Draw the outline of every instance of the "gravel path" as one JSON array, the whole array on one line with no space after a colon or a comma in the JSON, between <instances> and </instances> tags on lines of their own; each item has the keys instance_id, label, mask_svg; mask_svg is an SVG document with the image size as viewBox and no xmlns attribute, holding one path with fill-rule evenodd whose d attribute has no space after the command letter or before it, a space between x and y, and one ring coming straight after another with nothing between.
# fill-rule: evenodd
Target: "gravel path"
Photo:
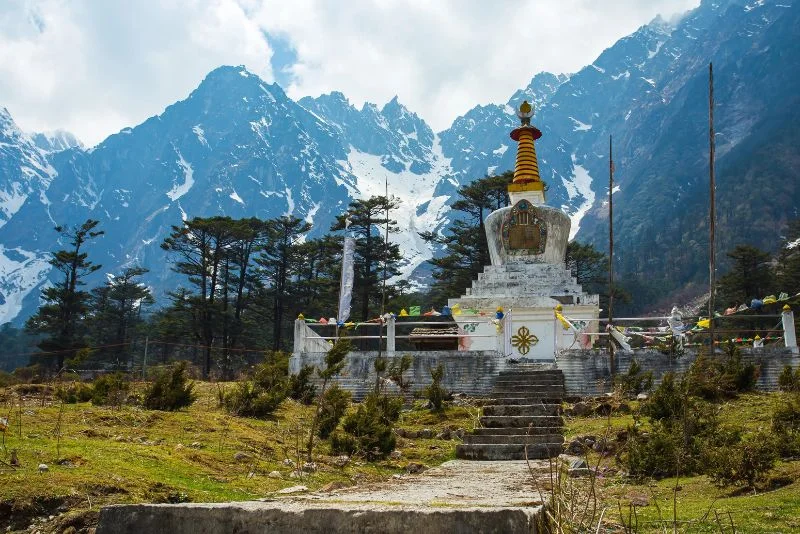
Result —
<instances>
[{"instance_id":1,"label":"gravel path","mask_svg":"<svg viewBox=\"0 0 800 534\"><path fill-rule=\"evenodd\" d=\"M504 507L537 506L541 504L531 470L541 479L548 478L549 465L548 461L531 461L530 466L524 461L476 461L454 460L416 475L406 475L384 482L342 489L327 493L315 493L299 496L286 497L292 501L304 501L337 503L408 505L426 507Z\"/></svg>"}]
</instances>

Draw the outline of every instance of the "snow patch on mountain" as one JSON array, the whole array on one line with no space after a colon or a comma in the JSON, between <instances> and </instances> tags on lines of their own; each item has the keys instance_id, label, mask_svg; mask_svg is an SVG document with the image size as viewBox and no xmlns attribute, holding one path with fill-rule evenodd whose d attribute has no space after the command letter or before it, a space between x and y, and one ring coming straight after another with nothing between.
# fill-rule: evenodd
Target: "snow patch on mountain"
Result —
<instances>
[{"instance_id":1,"label":"snow patch on mountain","mask_svg":"<svg viewBox=\"0 0 800 534\"><path fill-rule=\"evenodd\" d=\"M179 158L177 162L179 166L183 171L184 179L183 183L174 185L172 189L165 194L170 198L170 200L174 201L180 198L190 190L194 183L193 174L194 172L192 167L184 158L180 152L176 150Z\"/></svg>"},{"instance_id":2,"label":"snow patch on mountain","mask_svg":"<svg viewBox=\"0 0 800 534\"><path fill-rule=\"evenodd\" d=\"M49 255L27 251L21 248L7 249L0 243L0 286L4 299L0 299L0 324L10 321L16 317L21 311L24 299L33 289L44 281L52 266L48 262Z\"/></svg>"},{"instance_id":3,"label":"snow patch on mountain","mask_svg":"<svg viewBox=\"0 0 800 534\"><path fill-rule=\"evenodd\" d=\"M571 200L575 196L581 196L585 200L569 214L571 221L571 226L569 238L571 241L580 229L580 223L584 216L592 206L595 200L595 193L591 190L592 179L587 169L577 163L576 155L572 153L573 173L571 182L563 181ZM574 194L569 194L571 189ZM568 182L571 185L567 186Z\"/></svg>"},{"instance_id":4,"label":"snow patch on mountain","mask_svg":"<svg viewBox=\"0 0 800 534\"><path fill-rule=\"evenodd\" d=\"M204 131L200 124L193 126L192 130L195 134L199 142L203 145L207 147L209 146L207 141L204 135Z\"/></svg>"},{"instance_id":5,"label":"snow patch on mountain","mask_svg":"<svg viewBox=\"0 0 800 534\"><path fill-rule=\"evenodd\" d=\"M25 192L21 191L21 185L18 181L12 184L10 189L4 191L0 190L0 213L5 217L0 219L0 227L2 227L21 207L29 195Z\"/></svg>"},{"instance_id":6,"label":"snow patch on mountain","mask_svg":"<svg viewBox=\"0 0 800 534\"><path fill-rule=\"evenodd\" d=\"M390 235L390 241L398 245L403 259L397 279L405 279L421 264L433 257L433 251L430 245L420 238L419 231L432 231L440 227L445 215L451 209L447 205L448 196L435 196L436 186L447 176L452 175L451 160L443 155L439 138L435 136L432 148L427 160L430 165L430 171L418 174L410 171L408 165L404 165L402 170L395 172L388 169L382 164L382 157L361 151L351 146L346 163L341 161L346 172L356 177L355 188L360 198L385 195L387 187L389 195L401 199L399 206L390 213L390 217L398 222L399 232Z\"/></svg>"},{"instance_id":7,"label":"snow patch on mountain","mask_svg":"<svg viewBox=\"0 0 800 534\"><path fill-rule=\"evenodd\" d=\"M569 119L573 120L574 126L573 131L588 131L592 129L592 125L584 123L570 116Z\"/></svg>"},{"instance_id":8,"label":"snow patch on mountain","mask_svg":"<svg viewBox=\"0 0 800 534\"><path fill-rule=\"evenodd\" d=\"M285 191L285 196L287 203L287 210L284 214L284 216L289 216L293 215L295 208L295 204L294 200L292 196L292 192L290 188L286 186Z\"/></svg>"}]
</instances>

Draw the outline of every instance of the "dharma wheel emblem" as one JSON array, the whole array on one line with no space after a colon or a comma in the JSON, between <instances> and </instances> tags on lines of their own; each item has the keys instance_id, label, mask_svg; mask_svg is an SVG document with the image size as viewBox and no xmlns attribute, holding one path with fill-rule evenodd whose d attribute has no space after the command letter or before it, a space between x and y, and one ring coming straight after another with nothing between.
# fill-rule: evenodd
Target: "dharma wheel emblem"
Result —
<instances>
[{"instance_id":1,"label":"dharma wheel emblem","mask_svg":"<svg viewBox=\"0 0 800 534\"><path fill-rule=\"evenodd\" d=\"M523 355L527 355L531 347L536 345L539 340L537 336L530 333L530 331L527 327L523 326L518 329L516 334L511 337L511 344Z\"/></svg>"}]
</instances>

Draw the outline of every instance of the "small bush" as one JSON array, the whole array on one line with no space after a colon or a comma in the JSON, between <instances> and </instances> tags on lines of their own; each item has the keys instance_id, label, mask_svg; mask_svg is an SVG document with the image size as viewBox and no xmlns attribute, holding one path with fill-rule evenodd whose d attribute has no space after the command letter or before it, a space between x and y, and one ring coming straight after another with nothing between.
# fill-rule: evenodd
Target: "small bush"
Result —
<instances>
[{"instance_id":1,"label":"small bush","mask_svg":"<svg viewBox=\"0 0 800 534\"><path fill-rule=\"evenodd\" d=\"M73 383L64 384L56 388L56 398L68 404L75 404L81 402L87 402L92 399L94 391L92 387L87 384L80 382L71 382Z\"/></svg>"},{"instance_id":2,"label":"small bush","mask_svg":"<svg viewBox=\"0 0 800 534\"><path fill-rule=\"evenodd\" d=\"M616 375L614 379L616 389L623 395L627 397L633 397L643 392L651 391L653 382L653 371L643 372L640 365L637 360L633 359L627 373L620 375Z\"/></svg>"},{"instance_id":3,"label":"small bush","mask_svg":"<svg viewBox=\"0 0 800 534\"><path fill-rule=\"evenodd\" d=\"M781 391L791 391L795 392L800 391L800 367L793 369L791 365L786 365L779 376L778 381L778 386Z\"/></svg>"},{"instance_id":4,"label":"small bush","mask_svg":"<svg viewBox=\"0 0 800 534\"><path fill-rule=\"evenodd\" d=\"M331 449L336 454L342 454L353 455L359 450L359 442L357 438L345 432L335 431L330 435L331 443Z\"/></svg>"},{"instance_id":5,"label":"small bush","mask_svg":"<svg viewBox=\"0 0 800 534\"><path fill-rule=\"evenodd\" d=\"M699 398L686 395L686 380L678 380L673 373L667 373L649 399L641 406L641 413L652 420L652 431L647 434L633 431L621 460L633 478L673 476L677 474L702 473L704 469L704 453L709 443L719 442L718 422L714 406Z\"/></svg>"},{"instance_id":6,"label":"small bush","mask_svg":"<svg viewBox=\"0 0 800 534\"><path fill-rule=\"evenodd\" d=\"M19 383L19 379L13 375L4 371L0 370L0 387L5 387L13 385Z\"/></svg>"},{"instance_id":7,"label":"small bush","mask_svg":"<svg viewBox=\"0 0 800 534\"><path fill-rule=\"evenodd\" d=\"M411 367L413 363L413 359L411 355L405 354L400 358L394 358L387 372L389 377L398 387L403 395L407 395L410 390L413 383L410 381L405 379L404 375Z\"/></svg>"},{"instance_id":8,"label":"small bush","mask_svg":"<svg viewBox=\"0 0 800 534\"><path fill-rule=\"evenodd\" d=\"M219 394L224 396L223 404L228 412L238 416L263 418L272 414L286 397L288 380L288 355L279 351L267 353L263 362L255 367L252 380L240 382L229 392Z\"/></svg>"},{"instance_id":9,"label":"small bush","mask_svg":"<svg viewBox=\"0 0 800 534\"><path fill-rule=\"evenodd\" d=\"M792 394L780 405L776 409L773 415L772 430L776 438L776 448L780 455L785 458L794 457L800 455L800 394Z\"/></svg>"},{"instance_id":10,"label":"small bush","mask_svg":"<svg viewBox=\"0 0 800 534\"><path fill-rule=\"evenodd\" d=\"M721 366L721 372L726 381L732 386L731 390L735 393L753 391L760 375L760 368L752 363L744 363L742 360L741 351L739 347L731 342L726 345L726 356Z\"/></svg>"},{"instance_id":11,"label":"small bush","mask_svg":"<svg viewBox=\"0 0 800 534\"><path fill-rule=\"evenodd\" d=\"M759 368L752 363L744 363L738 346L729 343L724 346L726 354L720 358L710 358L701 352L684 377L687 393L711 401L733 398L739 393L754 390L760 372Z\"/></svg>"},{"instance_id":12,"label":"small bush","mask_svg":"<svg viewBox=\"0 0 800 534\"><path fill-rule=\"evenodd\" d=\"M331 440L331 447L335 454L345 453L347 454L362 453L369 459L377 459L385 456L395 448L396 440L392 426L399 416L403 402L402 398L370 393L358 407L356 411L347 415L344 420L342 426L344 433L333 433Z\"/></svg>"},{"instance_id":13,"label":"small bush","mask_svg":"<svg viewBox=\"0 0 800 534\"><path fill-rule=\"evenodd\" d=\"M28 383L41 383L44 379L46 375L46 369L40 364L36 364L25 367L21 367L14 370L13 373L14 377L21 382Z\"/></svg>"},{"instance_id":14,"label":"small bush","mask_svg":"<svg viewBox=\"0 0 800 534\"><path fill-rule=\"evenodd\" d=\"M299 370L298 374L289 376L288 391L288 396L293 399L298 401L306 405L312 405L316 392L316 386L311 383L311 378L315 370L314 366L306 365Z\"/></svg>"},{"instance_id":15,"label":"small bush","mask_svg":"<svg viewBox=\"0 0 800 534\"><path fill-rule=\"evenodd\" d=\"M281 389L285 392L288 380L288 365L289 355L281 351L273 351L266 354L263 362L255 366L253 374L253 380L257 386L265 390Z\"/></svg>"},{"instance_id":16,"label":"small bush","mask_svg":"<svg viewBox=\"0 0 800 534\"><path fill-rule=\"evenodd\" d=\"M338 425L341 419L344 415L350 403L351 397L350 392L344 390L336 384L334 384L328 388L320 401L320 410L318 432L318 436L323 439L328 438Z\"/></svg>"},{"instance_id":17,"label":"small bush","mask_svg":"<svg viewBox=\"0 0 800 534\"><path fill-rule=\"evenodd\" d=\"M654 420L659 421L678 418L684 411L686 395L681 386L681 381L679 381L674 373L668 372L662 377L662 381L645 403L641 407L642 414Z\"/></svg>"},{"instance_id":18,"label":"small bush","mask_svg":"<svg viewBox=\"0 0 800 534\"><path fill-rule=\"evenodd\" d=\"M759 432L745 437L735 444L716 448L709 456L708 466L706 472L718 486L727 486L731 485L755 488L757 484L764 481L776 462L777 456L775 444L771 435L763 432Z\"/></svg>"},{"instance_id":19,"label":"small bush","mask_svg":"<svg viewBox=\"0 0 800 534\"><path fill-rule=\"evenodd\" d=\"M158 375L150 387L144 393L144 405L147 409L166 411L175 411L191 405L196 399L193 391L194 383L187 383L186 368L186 362L179 362Z\"/></svg>"},{"instance_id":20,"label":"small bush","mask_svg":"<svg viewBox=\"0 0 800 534\"><path fill-rule=\"evenodd\" d=\"M636 479L642 479L650 477L659 478L674 475L679 464L679 452L680 446L677 436L669 431L664 425L655 424L652 432L646 434L629 431L629 438L627 442L625 451L622 457L623 463L627 469L630 476Z\"/></svg>"},{"instance_id":21,"label":"small bush","mask_svg":"<svg viewBox=\"0 0 800 534\"><path fill-rule=\"evenodd\" d=\"M118 406L123 403L129 390L129 383L125 381L124 375L119 372L112 374L104 375L96 379L93 383L93 390L91 400L93 405L107 405Z\"/></svg>"},{"instance_id":22,"label":"small bush","mask_svg":"<svg viewBox=\"0 0 800 534\"><path fill-rule=\"evenodd\" d=\"M278 407L285 397L282 391L272 392L264 390L250 381L244 381L236 384L234 388L225 394L225 399L224 404L227 411L232 414L245 417L249 417L262 418L271 415Z\"/></svg>"},{"instance_id":23,"label":"small bush","mask_svg":"<svg viewBox=\"0 0 800 534\"><path fill-rule=\"evenodd\" d=\"M442 411L444 406L444 400L448 393L441 385L441 381L444 376L444 367L441 363L435 368L430 369L430 371L432 382L426 389L426 395L431 405L431 409L434 411Z\"/></svg>"}]
</instances>

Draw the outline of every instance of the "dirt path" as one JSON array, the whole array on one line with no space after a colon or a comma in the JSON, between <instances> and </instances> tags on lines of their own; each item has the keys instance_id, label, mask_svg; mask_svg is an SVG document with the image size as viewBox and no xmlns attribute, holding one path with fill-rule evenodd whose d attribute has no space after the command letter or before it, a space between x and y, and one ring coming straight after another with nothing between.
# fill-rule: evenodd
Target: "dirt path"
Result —
<instances>
[{"instance_id":1,"label":"dirt path","mask_svg":"<svg viewBox=\"0 0 800 534\"><path fill-rule=\"evenodd\" d=\"M542 504L530 469L540 478L546 478L549 465L547 461L531 461L530 466L524 461L477 461L453 460L416 475L406 475L383 482L338 490L328 493L315 493L289 498L289 500L327 502L367 503L443 507L507 507L534 506Z\"/></svg>"},{"instance_id":2,"label":"dirt path","mask_svg":"<svg viewBox=\"0 0 800 534\"><path fill-rule=\"evenodd\" d=\"M326 534L340 532L368 534L439 534L443 532L459 534L519 532L533 534L541 531L542 505L530 470L543 479L548 479L548 461L531 461L531 470L525 461L506 461L486 462L453 460L419 474L403 476L384 482L333 491L293 495L279 494L265 500L237 503L158 505L127 505L106 507L101 512L97 534L131 534L145 532L156 534L220 534L228 532L251 533L264 532L293 534L297 532ZM296 486L295 491L305 491Z\"/></svg>"}]
</instances>

